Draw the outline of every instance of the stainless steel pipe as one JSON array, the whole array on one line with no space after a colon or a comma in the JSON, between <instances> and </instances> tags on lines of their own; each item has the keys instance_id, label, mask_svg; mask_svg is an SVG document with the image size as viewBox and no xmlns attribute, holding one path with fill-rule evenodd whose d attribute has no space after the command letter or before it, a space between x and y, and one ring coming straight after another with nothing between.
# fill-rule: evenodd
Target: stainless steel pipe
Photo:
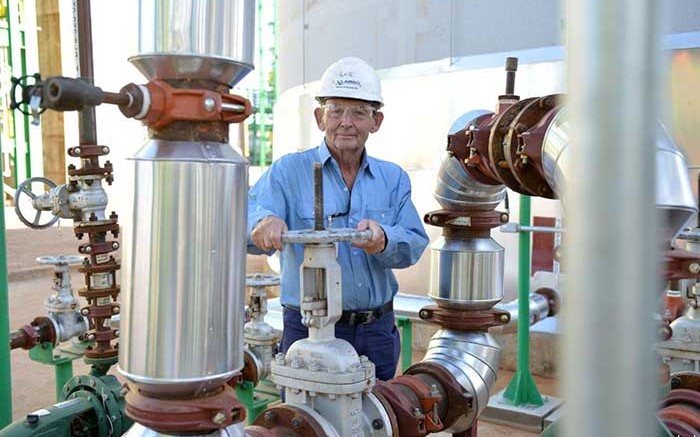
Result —
<instances>
[{"instance_id":1,"label":"stainless steel pipe","mask_svg":"<svg viewBox=\"0 0 700 437\"><path fill-rule=\"evenodd\" d=\"M488 309L503 299L504 248L489 237L458 238L454 237L439 237L431 246L431 280L428 295L440 306L453 308L472 309Z\"/></svg>"},{"instance_id":2,"label":"stainless steel pipe","mask_svg":"<svg viewBox=\"0 0 700 437\"><path fill-rule=\"evenodd\" d=\"M657 211L654 198L656 174L655 161L655 140L658 111L660 44L658 20L661 3L653 0L590 0L568 2L568 72L572 134L570 163L567 169L567 242L565 255L570 277L563 314L566 331L563 352L563 393L566 397L562 436L644 436L654 434L658 426L656 419L658 377L655 373L653 345L656 337L651 314L660 291L658 275Z\"/></svg>"},{"instance_id":3,"label":"stainless steel pipe","mask_svg":"<svg viewBox=\"0 0 700 437\"><path fill-rule=\"evenodd\" d=\"M423 362L429 362L442 367L452 374L464 390L473 396L472 408L468 411L449 428L443 431L449 433L459 433L468 429L487 405L491 390L496 380L501 354L501 348L491 335L485 332L469 332L444 329L435 333L429 343Z\"/></svg>"},{"instance_id":4,"label":"stainless steel pipe","mask_svg":"<svg viewBox=\"0 0 700 437\"><path fill-rule=\"evenodd\" d=\"M241 80L253 67L255 24L255 0L141 0L139 10L139 55L129 59L148 79L198 79L209 80L232 86Z\"/></svg>"},{"instance_id":5,"label":"stainless steel pipe","mask_svg":"<svg viewBox=\"0 0 700 437\"><path fill-rule=\"evenodd\" d=\"M120 370L129 380L149 390L182 396L199 394L224 383L243 366L243 340L245 273L245 227L247 216L247 163L229 144L149 140L133 159L136 177L133 210L125 222L122 285L124 300L121 319Z\"/></svg>"}]
</instances>

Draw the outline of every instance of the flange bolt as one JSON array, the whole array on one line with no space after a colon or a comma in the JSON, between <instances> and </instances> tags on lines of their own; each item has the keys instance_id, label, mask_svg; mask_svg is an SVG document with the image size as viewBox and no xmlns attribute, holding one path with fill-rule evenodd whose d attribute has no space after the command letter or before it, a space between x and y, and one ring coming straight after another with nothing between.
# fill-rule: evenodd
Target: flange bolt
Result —
<instances>
[{"instance_id":1,"label":"flange bolt","mask_svg":"<svg viewBox=\"0 0 700 437\"><path fill-rule=\"evenodd\" d=\"M691 274L696 274L700 273L700 264L698 263L691 263L688 268Z\"/></svg>"},{"instance_id":2,"label":"flange bolt","mask_svg":"<svg viewBox=\"0 0 700 437\"><path fill-rule=\"evenodd\" d=\"M112 243L112 247L115 251L116 250L119 248L119 243L115 241L113 242Z\"/></svg>"},{"instance_id":3,"label":"flange bolt","mask_svg":"<svg viewBox=\"0 0 700 437\"><path fill-rule=\"evenodd\" d=\"M93 342L91 341L95 341L96 337L94 333L91 333L87 335L87 340Z\"/></svg>"},{"instance_id":4,"label":"flange bolt","mask_svg":"<svg viewBox=\"0 0 700 437\"><path fill-rule=\"evenodd\" d=\"M268 411L264 413L264 418L266 422L270 423L274 421L275 419L275 413L271 411Z\"/></svg>"},{"instance_id":5,"label":"flange bolt","mask_svg":"<svg viewBox=\"0 0 700 437\"><path fill-rule=\"evenodd\" d=\"M503 323L508 323L508 322L510 319L510 317L506 314L501 314L500 317L500 321Z\"/></svg>"},{"instance_id":6,"label":"flange bolt","mask_svg":"<svg viewBox=\"0 0 700 437\"><path fill-rule=\"evenodd\" d=\"M372 425L373 429L378 430L382 429L384 426L383 422L382 420L377 418L372 421Z\"/></svg>"},{"instance_id":7,"label":"flange bolt","mask_svg":"<svg viewBox=\"0 0 700 437\"><path fill-rule=\"evenodd\" d=\"M226 419L226 418L225 414L220 411L219 410L212 418L212 422L218 425L220 425L224 423Z\"/></svg>"},{"instance_id":8,"label":"flange bolt","mask_svg":"<svg viewBox=\"0 0 700 437\"><path fill-rule=\"evenodd\" d=\"M204 100L204 108L207 112L211 112L214 110L215 106L215 102L213 98L209 97Z\"/></svg>"},{"instance_id":9,"label":"flange bolt","mask_svg":"<svg viewBox=\"0 0 700 437\"><path fill-rule=\"evenodd\" d=\"M84 308L82 309L81 310L81 315L86 316L88 316L90 312L88 308Z\"/></svg>"},{"instance_id":10,"label":"flange bolt","mask_svg":"<svg viewBox=\"0 0 700 437\"><path fill-rule=\"evenodd\" d=\"M302 426L303 424L303 422L301 418L299 417L294 417L291 421L292 426L296 428L298 428Z\"/></svg>"}]
</instances>

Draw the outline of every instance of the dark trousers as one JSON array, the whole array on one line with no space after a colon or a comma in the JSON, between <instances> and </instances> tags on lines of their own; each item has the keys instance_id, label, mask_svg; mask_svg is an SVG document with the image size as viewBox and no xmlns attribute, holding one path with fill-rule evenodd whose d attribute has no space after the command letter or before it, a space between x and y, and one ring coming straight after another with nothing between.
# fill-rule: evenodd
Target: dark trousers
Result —
<instances>
[{"instance_id":1,"label":"dark trousers","mask_svg":"<svg viewBox=\"0 0 700 437\"><path fill-rule=\"evenodd\" d=\"M354 347L358 354L367 356L375 365L377 378L381 380L389 380L395 376L400 350L400 337L395 324L393 311L381 315L379 319L371 323L354 325L340 324L335 325L335 337L348 341ZM281 343L282 352L286 353L289 347L298 340L308 337L308 328L301 324L301 312L284 306L283 315L284 328Z\"/></svg>"}]
</instances>

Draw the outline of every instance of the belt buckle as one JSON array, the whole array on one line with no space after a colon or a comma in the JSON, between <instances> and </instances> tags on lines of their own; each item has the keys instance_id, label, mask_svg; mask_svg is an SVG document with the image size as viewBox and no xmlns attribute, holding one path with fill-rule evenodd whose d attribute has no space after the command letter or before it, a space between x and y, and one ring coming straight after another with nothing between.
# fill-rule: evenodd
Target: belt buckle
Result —
<instances>
[{"instance_id":1,"label":"belt buckle","mask_svg":"<svg viewBox=\"0 0 700 437\"><path fill-rule=\"evenodd\" d=\"M358 323L360 324L368 324L373 322L375 318L374 316L374 312L372 311L368 311L360 313L363 317L363 320Z\"/></svg>"}]
</instances>

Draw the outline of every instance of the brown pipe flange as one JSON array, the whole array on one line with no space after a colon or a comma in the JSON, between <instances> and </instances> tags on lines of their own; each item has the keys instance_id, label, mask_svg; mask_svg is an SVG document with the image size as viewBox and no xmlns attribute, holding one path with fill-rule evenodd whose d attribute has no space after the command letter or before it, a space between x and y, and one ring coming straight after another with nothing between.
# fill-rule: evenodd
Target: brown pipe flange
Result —
<instances>
[{"instance_id":1,"label":"brown pipe flange","mask_svg":"<svg viewBox=\"0 0 700 437\"><path fill-rule=\"evenodd\" d=\"M252 356L252 352L248 350L244 350L242 375L242 379L249 382L253 383L253 385L257 385L260 380L258 369L256 364L256 360Z\"/></svg>"},{"instance_id":2,"label":"brown pipe flange","mask_svg":"<svg viewBox=\"0 0 700 437\"><path fill-rule=\"evenodd\" d=\"M663 421L670 419L679 421L695 429L700 430L700 407L695 407L688 405L678 404L664 408L658 412L658 417Z\"/></svg>"},{"instance_id":3,"label":"brown pipe flange","mask_svg":"<svg viewBox=\"0 0 700 437\"><path fill-rule=\"evenodd\" d=\"M695 391L700 393L700 373L689 371L684 371L671 374L672 389L687 389Z\"/></svg>"},{"instance_id":4,"label":"brown pipe flange","mask_svg":"<svg viewBox=\"0 0 700 437\"><path fill-rule=\"evenodd\" d=\"M481 330L485 330L489 328L506 324L510 321L510 313L499 309L493 308L486 310L471 310L448 308L443 308L436 305L431 305L422 308L419 312L419 317L425 321L438 324L444 328L468 331Z\"/></svg>"},{"instance_id":5,"label":"brown pipe flange","mask_svg":"<svg viewBox=\"0 0 700 437\"><path fill-rule=\"evenodd\" d=\"M536 98L529 98L517 102L501 113L491 129L488 145L490 167L507 186L517 192L523 194L530 194L528 190L519 183L512 173L507 161L504 147L507 134L509 133L511 124L524 107L531 103Z\"/></svg>"},{"instance_id":6,"label":"brown pipe flange","mask_svg":"<svg viewBox=\"0 0 700 437\"><path fill-rule=\"evenodd\" d=\"M392 434L390 435L399 436L399 428L398 419L391 406L390 402L375 388L372 389L372 393L382 405L389 418Z\"/></svg>"},{"instance_id":7,"label":"brown pipe flange","mask_svg":"<svg viewBox=\"0 0 700 437\"><path fill-rule=\"evenodd\" d=\"M687 389L675 389L670 392L670 394L663 399L660 404L660 408L662 408L676 404L685 404L700 408L700 391L698 391Z\"/></svg>"},{"instance_id":8,"label":"brown pipe flange","mask_svg":"<svg viewBox=\"0 0 700 437\"><path fill-rule=\"evenodd\" d=\"M270 408L261 414L254 420L253 425L275 432L272 436L309 437L327 437L323 427L316 419L303 410L293 405L287 404L279 404ZM259 435L267 437L264 433ZM249 426L246 431L250 428Z\"/></svg>"},{"instance_id":9,"label":"brown pipe flange","mask_svg":"<svg viewBox=\"0 0 700 437\"><path fill-rule=\"evenodd\" d=\"M490 185L498 185L502 183L496 174L493 173L488 164L488 141L491 125L498 119L496 114L489 113L478 117L468 125L451 135L448 135L448 142L447 151L459 160L470 175L472 177L479 182Z\"/></svg>"},{"instance_id":10,"label":"brown pipe flange","mask_svg":"<svg viewBox=\"0 0 700 437\"><path fill-rule=\"evenodd\" d=\"M683 422L676 419L666 418L662 420L665 426L672 432L674 437L696 437L700 434L700 430L695 429Z\"/></svg>"},{"instance_id":11,"label":"brown pipe flange","mask_svg":"<svg viewBox=\"0 0 700 437\"><path fill-rule=\"evenodd\" d=\"M451 373L443 367L437 364L429 362L420 362L413 365L406 370L405 374L415 375L426 374L437 380L444 392L447 403L446 414L441 418L445 428L451 427L461 416L465 414L472 408L473 402L473 396L464 390Z\"/></svg>"},{"instance_id":12,"label":"brown pipe flange","mask_svg":"<svg viewBox=\"0 0 700 437\"><path fill-rule=\"evenodd\" d=\"M277 427L270 429L265 428L257 425L252 425L245 427L245 437L299 437L299 434L296 433L285 427Z\"/></svg>"},{"instance_id":13,"label":"brown pipe flange","mask_svg":"<svg viewBox=\"0 0 700 437\"><path fill-rule=\"evenodd\" d=\"M398 435L402 437L422 437L428 434L425 424L425 416L422 411L418 402L418 399L410 389L402 389L400 385L384 381L377 381L375 391L381 394L390 405L397 419L399 431Z\"/></svg>"},{"instance_id":14,"label":"brown pipe flange","mask_svg":"<svg viewBox=\"0 0 700 437\"><path fill-rule=\"evenodd\" d=\"M439 393L433 394L430 388L426 382L412 375L405 374L394 378L389 381L390 384L399 384L408 387L415 395L420 403L420 407L425 419L425 428L428 433L432 433L444 429L444 426L437 411L437 405L443 397Z\"/></svg>"},{"instance_id":15,"label":"brown pipe flange","mask_svg":"<svg viewBox=\"0 0 700 437\"><path fill-rule=\"evenodd\" d=\"M487 211L481 210L461 211L437 210L424 214L424 223L440 227L471 230L478 231L487 231L508 222L509 218L508 213L494 210Z\"/></svg>"},{"instance_id":16,"label":"brown pipe flange","mask_svg":"<svg viewBox=\"0 0 700 437\"><path fill-rule=\"evenodd\" d=\"M513 175L518 182L523 187L532 195L552 199L556 197L541 171L542 165L541 154L544 137L551 121L557 112L552 110L556 106L558 95L548 95L534 100L524 107L512 122L504 142L504 153ZM529 132L533 126L537 127Z\"/></svg>"},{"instance_id":17,"label":"brown pipe flange","mask_svg":"<svg viewBox=\"0 0 700 437\"><path fill-rule=\"evenodd\" d=\"M250 101L241 96L230 94L223 94L206 89L177 88L170 86L166 81L154 80L145 85L150 94L151 104L146 114L142 119L143 123L153 129L159 130L174 122L180 121L211 122L221 121L227 123L239 123L245 120L252 112L252 106ZM242 114L222 110L222 104L236 104L244 107ZM211 101L211 106L204 105L205 101Z\"/></svg>"},{"instance_id":18,"label":"brown pipe flange","mask_svg":"<svg viewBox=\"0 0 700 437\"><path fill-rule=\"evenodd\" d=\"M679 249L671 249L673 250L668 250L663 253L665 263L664 268L665 278L668 280L700 278L700 257L697 253Z\"/></svg>"},{"instance_id":19,"label":"brown pipe flange","mask_svg":"<svg viewBox=\"0 0 700 437\"><path fill-rule=\"evenodd\" d=\"M246 410L236 396L235 390L226 384L217 393L207 397L192 399L158 399L146 396L138 390L130 390L125 397L127 402L126 413L133 420L151 429L165 434L178 433L190 433L211 432L245 420Z\"/></svg>"}]
</instances>

